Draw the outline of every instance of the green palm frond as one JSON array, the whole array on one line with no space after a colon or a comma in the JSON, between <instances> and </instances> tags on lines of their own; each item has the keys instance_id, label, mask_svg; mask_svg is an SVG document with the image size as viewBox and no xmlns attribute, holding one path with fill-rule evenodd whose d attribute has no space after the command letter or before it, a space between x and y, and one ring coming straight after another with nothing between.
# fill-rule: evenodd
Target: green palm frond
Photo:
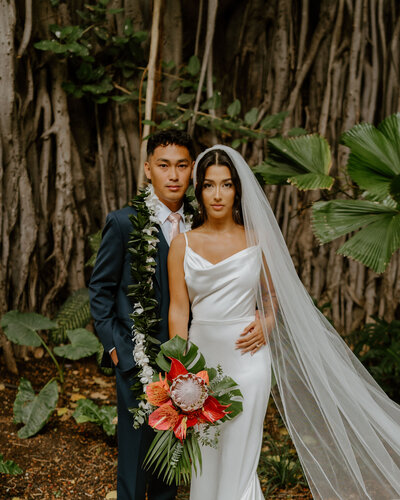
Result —
<instances>
[{"instance_id":1,"label":"green palm frond","mask_svg":"<svg viewBox=\"0 0 400 500\"><path fill-rule=\"evenodd\" d=\"M378 128L387 138L396 152L397 158L400 159L400 111L388 117L381 122ZM399 174L400 164L398 164L396 171Z\"/></svg>"},{"instance_id":2,"label":"green palm frond","mask_svg":"<svg viewBox=\"0 0 400 500\"><path fill-rule=\"evenodd\" d=\"M253 170L261 175L267 184L282 184L289 183L302 190L319 189L330 189L334 181L333 177L329 176L329 171L332 165L331 152L328 142L322 137L316 134L287 138L273 138L268 141L269 155L267 159L260 165Z\"/></svg>"},{"instance_id":3,"label":"green palm frond","mask_svg":"<svg viewBox=\"0 0 400 500\"><path fill-rule=\"evenodd\" d=\"M305 174L297 175L288 178L288 182L297 187L298 189L303 190L328 189L332 188L333 178L327 175L320 174L314 173Z\"/></svg>"},{"instance_id":4,"label":"green palm frond","mask_svg":"<svg viewBox=\"0 0 400 500\"><path fill-rule=\"evenodd\" d=\"M268 161L269 162L265 161L261 164L253 168L253 172L261 175L263 179L266 184L286 184L289 177L295 176L298 172L296 169L287 164L282 163L274 161L269 158Z\"/></svg>"},{"instance_id":5,"label":"green palm frond","mask_svg":"<svg viewBox=\"0 0 400 500\"><path fill-rule=\"evenodd\" d=\"M58 323L59 327L51 332L52 341L57 344L67 341L66 331L85 327L90 322L91 318L88 289L84 288L76 291L68 298L59 311L54 319Z\"/></svg>"},{"instance_id":6,"label":"green palm frond","mask_svg":"<svg viewBox=\"0 0 400 500\"><path fill-rule=\"evenodd\" d=\"M382 216L387 216L392 217L399 214L399 211L387 206L372 201L362 200L345 200L339 199L326 202L315 202L312 208L312 222L314 232L321 243L326 243L380 220Z\"/></svg>"},{"instance_id":7,"label":"green palm frond","mask_svg":"<svg viewBox=\"0 0 400 500\"><path fill-rule=\"evenodd\" d=\"M400 214L395 216L389 215L382 216L377 220L358 232L343 245L338 249L338 253L354 259L360 262L378 273L384 272L394 252L400 248Z\"/></svg>"},{"instance_id":8,"label":"green palm frond","mask_svg":"<svg viewBox=\"0 0 400 500\"><path fill-rule=\"evenodd\" d=\"M351 152L348 160L347 169L350 176L361 188L374 195L377 200L382 201L389 195L396 197L397 190L392 181L400 174L400 113L387 117L376 129L373 125L366 123L358 124L342 135L341 142L350 148Z\"/></svg>"},{"instance_id":9,"label":"green palm frond","mask_svg":"<svg viewBox=\"0 0 400 500\"><path fill-rule=\"evenodd\" d=\"M400 211L390 206L366 200L334 200L327 202L318 202L313 205L312 214L313 230L323 244L336 238L361 229L344 244L339 248L338 253L355 259L379 273L384 271L392 255L400 246Z\"/></svg>"},{"instance_id":10,"label":"green palm frond","mask_svg":"<svg viewBox=\"0 0 400 500\"><path fill-rule=\"evenodd\" d=\"M339 248L338 253L354 259L379 273L385 270L394 252L400 248L400 112L386 118L377 128L370 124L364 123L356 125L342 135L341 142L351 149L346 168L349 175L364 192L362 200L335 200L315 203L313 207L313 230L323 244L338 237L348 235L354 231L358 231Z\"/></svg>"}]
</instances>

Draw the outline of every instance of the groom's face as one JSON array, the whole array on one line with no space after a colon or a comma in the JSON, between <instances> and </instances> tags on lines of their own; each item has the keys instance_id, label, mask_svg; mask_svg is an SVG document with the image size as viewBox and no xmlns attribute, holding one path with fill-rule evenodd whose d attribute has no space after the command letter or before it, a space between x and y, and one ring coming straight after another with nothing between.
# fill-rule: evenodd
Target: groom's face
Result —
<instances>
[{"instance_id":1,"label":"groom's face","mask_svg":"<svg viewBox=\"0 0 400 500\"><path fill-rule=\"evenodd\" d=\"M153 154L150 155L145 165L145 172L146 176L152 183L154 190L160 201L173 211L179 209L184 195L188 187L192 175L192 171L194 163L186 147L177 145L170 144L170 145L156 147Z\"/></svg>"}]
</instances>

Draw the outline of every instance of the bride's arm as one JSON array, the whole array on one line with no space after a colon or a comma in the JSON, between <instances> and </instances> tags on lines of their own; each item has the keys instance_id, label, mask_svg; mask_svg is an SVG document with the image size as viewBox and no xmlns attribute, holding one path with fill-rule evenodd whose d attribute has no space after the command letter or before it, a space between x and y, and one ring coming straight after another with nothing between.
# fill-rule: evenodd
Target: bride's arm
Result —
<instances>
[{"instance_id":1,"label":"bride's arm","mask_svg":"<svg viewBox=\"0 0 400 500\"><path fill-rule=\"evenodd\" d=\"M236 348L241 350L242 354L249 352L253 354L265 344L276 323L276 316L278 309L278 302L270 273L264 255L263 258L263 266L260 273L260 286L257 300L259 309L256 312L256 319L246 327L236 342Z\"/></svg>"},{"instance_id":2,"label":"bride's arm","mask_svg":"<svg viewBox=\"0 0 400 500\"><path fill-rule=\"evenodd\" d=\"M183 266L185 250L185 241L182 233L174 239L171 244L168 256L168 265L169 287L170 296L169 317L169 338L179 335L186 340L188 336L188 327L190 306L188 293L185 280Z\"/></svg>"}]
</instances>

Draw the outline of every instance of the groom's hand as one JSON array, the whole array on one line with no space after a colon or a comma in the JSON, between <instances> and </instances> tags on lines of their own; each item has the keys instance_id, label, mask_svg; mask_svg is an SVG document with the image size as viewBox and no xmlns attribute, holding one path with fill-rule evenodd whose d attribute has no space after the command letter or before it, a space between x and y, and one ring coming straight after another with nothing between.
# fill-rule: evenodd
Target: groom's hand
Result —
<instances>
[{"instance_id":1,"label":"groom's hand","mask_svg":"<svg viewBox=\"0 0 400 500\"><path fill-rule=\"evenodd\" d=\"M117 366L119 361L118 358L117 353L115 348L110 354L112 360L115 366Z\"/></svg>"},{"instance_id":2,"label":"groom's hand","mask_svg":"<svg viewBox=\"0 0 400 500\"><path fill-rule=\"evenodd\" d=\"M236 342L236 349L240 349L243 355L244 354L250 351L252 355L258 350L266 343L263 331L261 322L257 311L256 317L254 321L247 326L241 334L239 338Z\"/></svg>"}]
</instances>

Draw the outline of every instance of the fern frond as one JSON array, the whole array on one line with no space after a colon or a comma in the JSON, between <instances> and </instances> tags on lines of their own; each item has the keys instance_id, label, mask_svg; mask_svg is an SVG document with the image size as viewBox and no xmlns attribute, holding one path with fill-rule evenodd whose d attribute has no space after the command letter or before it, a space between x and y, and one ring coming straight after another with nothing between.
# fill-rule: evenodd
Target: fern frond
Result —
<instances>
[{"instance_id":1,"label":"fern frond","mask_svg":"<svg viewBox=\"0 0 400 500\"><path fill-rule=\"evenodd\" d=\"M59 327L51 332L51 339L54 344L58 344L67 341L66 332L68 330L73 330L79 328L83 328L90 322L91 318L88 289L84 288L76 291L68 298L59 311L54 319L58 323Z\"/></svg>"}]
</instances>

